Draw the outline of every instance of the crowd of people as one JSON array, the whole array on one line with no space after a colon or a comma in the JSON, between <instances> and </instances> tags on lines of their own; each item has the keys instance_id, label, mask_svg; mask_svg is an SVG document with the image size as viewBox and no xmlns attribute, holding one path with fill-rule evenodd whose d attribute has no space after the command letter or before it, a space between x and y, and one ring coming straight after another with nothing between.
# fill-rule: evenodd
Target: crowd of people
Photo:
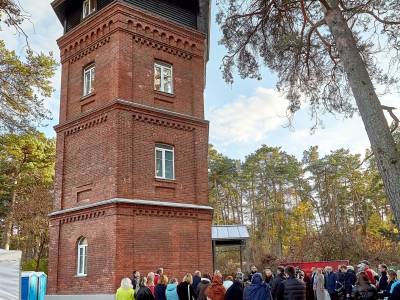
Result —
<instances>
[{"instance_id":1,"label":"crowd of people","mask_svg":"<svg viewBox=\"0 0 400 300\"><path fill-rule=\"evenodd\" d=\"M312 268L311 273L307 273L293 266L277 267L275 275L270 268L264 269L263 273L258 272L257 267L253 265L246 276L240 269L234 275L223 276L220 271L215 271L213 275L207 274L202 276L201 271L195 271L194 274L186 273L181 282L176 278L168 278L161 267L155 272L151 272L144 276L138 271L133 272L132 278L122 278L121 286L116 293L116 300L346 300L350 299L359 300L373 300L377 299L394 300L400 300L400 283L397 279L397 274L394 270L388 269L385 264L380 264L377 273L370 267L368 261L361 261L356 270L351 266L340 265L336 273L332 267L318 268Z\"/></svg>"}]
</instances>

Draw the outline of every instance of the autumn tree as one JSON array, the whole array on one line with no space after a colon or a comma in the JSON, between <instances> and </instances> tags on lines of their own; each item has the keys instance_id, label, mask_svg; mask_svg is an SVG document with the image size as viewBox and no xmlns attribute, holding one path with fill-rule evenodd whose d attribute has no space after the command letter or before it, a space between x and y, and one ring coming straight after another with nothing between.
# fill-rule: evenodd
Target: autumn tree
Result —
<instances>
[{"instance_id":1,"label":"autumn tree","mask_svg":"<svg viewBox=\"0 0 400 300\"><path fill-rule=\"evenodd\" d=\"M264 65L278 74L277 88L284 92L290 102L288 110L292 114L299 110L302 104L307 101L318 125L320 112L340 113L350 118L356 110L360 113L376 159L377 165L398 224L400 225L400 157L391 132L398 124L398 119L393 112L393 108L381 104L375 88L393 86L398 80L398 68L400 60L400 19L398 14L399 0L321 0L317 1L309 0L288 1L282 0L252 0L248 1L232 0L220 0L217 21L221 26L223 36L220 42L227 48L227 54L223 59L222 70L226 82L233 82L235 68L242 78L250 77L260 79L260 66ZM389 128L383 110L389 111L394 118L393 129ZM384 70L385 64L380 62L384 56L388 70ZM356 108L351 100L355 98Z\"/></svg>"},{"instance_id":2,"label":"autumn tree","mask_svg":"<svg viewBox=\"0 0 400 300\"><path fill-rule=\"evenodd\" d=\"M29 230L33 230L37 223L44 224L39 218L47 220L47 215L51 209L51 197L49 194L52 189L54 175L55 143L53 139L47 139L43 133L33 132L21 134L6 134L0 135L0 198L1 208L0 223L3 234L3 246L6 250L10 248L12 234L14 229L18 229L22 222L26 223L32 220L31 226ZM46 230L47 224L43 228L39 228L37 235L43 237L40 230ZM22 226L27 229L30 226Z\"/></svg>"},{"instance_id":3,"label":"autumn tree","mask_svg":"<svg viewBox=\"0 0 400 300\"><path fill-rule=\"evenodd\" d=\"M51 53L49 55L42 53L36 54L30 47L27 41L25 57L19 57L15 51L11 51L6 48L4 41L0 41L0 132L10 132L25 131L41 124L41 122L50 118L50 113L45 107L44 102L45 98L50 97L53 91L50 80L54 75L56 62ZM0 1L0 22L2 22L7 30L15 30L17 34L23 35L27 38L26 33L22 30L21 25L28 17L24 14L22 9L16 1L10 0ZM0 29L4 30L4 26Z\"/></svg>"}]
</instances>

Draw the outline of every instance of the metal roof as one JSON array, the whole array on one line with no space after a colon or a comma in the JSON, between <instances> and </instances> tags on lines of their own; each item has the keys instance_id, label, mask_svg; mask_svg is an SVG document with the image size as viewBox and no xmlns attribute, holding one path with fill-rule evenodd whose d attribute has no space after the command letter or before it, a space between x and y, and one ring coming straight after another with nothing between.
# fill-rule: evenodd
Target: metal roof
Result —
<instances>
[{"instance_id":1,"label":"metal roof","mask_svg":"<svg viewBox=\"0 0 400 300\"><path fill-rule=\"evenodd\" d=\"M244 225L214 225L216 226L212 226L212 240L216 241L221 240L245 240L249 238L249 234L246 226Z\"/></svg>"}]
</instances>

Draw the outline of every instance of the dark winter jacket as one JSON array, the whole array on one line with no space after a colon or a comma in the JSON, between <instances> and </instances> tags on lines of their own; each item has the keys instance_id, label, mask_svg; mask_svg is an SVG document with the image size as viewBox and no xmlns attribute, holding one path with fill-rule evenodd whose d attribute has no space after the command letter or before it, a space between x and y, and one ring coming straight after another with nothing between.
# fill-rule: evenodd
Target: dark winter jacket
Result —
<instances>
[{"instance_id":1,"label":"dark winter jacket","mask_svg":"<svg viewBox=\"0 0 400 300\"><path fill-rule=\"evenodd\" d=\"M366 290L361 288L360 286L355 286L353 289L352 295L355 300L373 300L377 299L377 290L375 286L370 284Z\"/></svg>"},{"instance_id":2,"label":"dark winter jacket","mask_svg":"<svg viewBox=\"0 0 400 300\"><path fill-rule=\"evenodd\" d=\"M338 287L343 286L345 285L345 280L346 272L338 271L336 274L337 278L337 281L338 283L336 288L340 288Z\"/></svg>"},{"instance_id":3,"label":"dark winter jacket","mask_svg":"<svg viewBox=\"0 0 400 300\"><path fill-rule=\"evenodd\" d=\"M166 300L166 290L167 286L165 285L157 284L155 288L155 300Z\"/></svg>"},{"instance_id":4,"label":"dark winter jacket","mask_svg":"<svg viewBox=\"0 0 400 300\"><path fill-rule=\"evenodd\" d=\"M237 280L235 280L231 286L226 292L224 300L243 300L243 286L241 282Z\"/></svg>"},{"instance_id":5,"label":"dark winter jacket","mask_svg":"<svg viewBox=\"0 0 400 300\"><path fill-rule=\"evenodd\" d=\"M250 281L251 283L253 275L257 273L258 272L255 272L251 271L248 276L248 281Z\"/></svg>"},{"instance_id":6,"label":"dark winter jacket","mask_svg":"<svg viewBox=\"0 0 400 300\"><path fill-rule=\"evenodd\" d=\"M136 292L136 296L135 299L138 300L155 300L155 299L151 291L148 287L142 287Z\"/></svg>"},{"instance_id":7,"label":"dark winter jacket","mask_svg":"<svg viewBox=\"0 0 400 300\"><path fill-rule=\"evenodd\" d=\"M204 278L202 278L201 282L198 284L196 292L197 296L197 300L207 300L207 298L205 294L205 292L209 285L211 285L211 283L208 279Z\"/></svg>"},{"instance_id":8,"label":"dark winter jacket","mask_svg":"<svg viewBox=\"0 0 400 300\"><path fill-rule=\"evenodd\" d=\"M193 281L192 286L195 292L197 289L198 284L201 282L201 277L197 275L193 276Z\"/></svg>"},{"instance_id":9,"label":"dark winter jacket","mask_svg":"<svg viewBox=\"0 0 400 300\"><path fill-rule=\"evenodd\" d=\"M357 280L356 274L354 270L348 269L345 275L345 294L351 295L352 293L353 286L354 286Z\"/></svg>"},{"instance_id":10,"label":"dark winter jacket","mask_svg":"<svg viewBox=\"0 0 400 300\"><path fill-rule=\"evenodd\" d=\"M271 300L272 298L269 286L263 282L262 276L260 273L256 273L252 276L252 280L251 284L244 289L244 300Z\"/></svg>"},{"instance_id":11,"label":"dark winter jacket","mask_svg":"<svg viewBox=\"0 0 400 300\"><path fill-rule=\"evenodd\" d=\"M329 294L331 294L335 293L336 289L336 287L337 275L333 272L331 272L326 275L326 289L328 290Z\"/></svg>"},{"instance_id":12,"label":"dark winter jacket","mask_svg":"<svg viewBox=\"0 0 400 300\"><path fill-rule=\"evenodd\" d=\"M278 300L305 300L306 298L306 290L305 283L294 277L289 277L289 278L282 282L279 289L278 294Z\"/></svg>"},{"instance_id":13,"label":"dark winter jacket","mask_svg":"<svg viewBox=\"0 0 400 300\"><path fill-rule=\"evenodd\" d=\"M377 288L378 288L378 291L385 291L388 285L388 279L387 272L383 271L380 276Z\"/></svg>"},{"instance_id":14,"label":"dark winter jacket","mask_svg":"<svg viewBox=\"0 0 400 300\"><path fill-rule=\"evenodd\" d=\"M181 282L177 287L177 292L180 300L191 300L196 299L196 295L192 287L189 283L185 282Z\"/></svg>"},{"instance_id":15,"label":"dark winter jacket","mask_svg":"<svg viewBox=\"0 0 400 300\"><path fill-rule=\"evenodd\" d=\"M271 284L271 292L273 300L276 300L278 296L278 291L281 284L285 279L284 275L282 274L278 274L273 280Z\"/></svg>"},{"instance_id":16,"label":"dark winter jacket","mask_svg":"<svg viewBox=\"0 0 400 300\"><path fill-rule=\"evenodd\" d=\"M265 283L269 285L270 289L271 288L273 279L274 279L274 276L269 276L271 277L265 277Z\"/></svg>"}]
</instances>

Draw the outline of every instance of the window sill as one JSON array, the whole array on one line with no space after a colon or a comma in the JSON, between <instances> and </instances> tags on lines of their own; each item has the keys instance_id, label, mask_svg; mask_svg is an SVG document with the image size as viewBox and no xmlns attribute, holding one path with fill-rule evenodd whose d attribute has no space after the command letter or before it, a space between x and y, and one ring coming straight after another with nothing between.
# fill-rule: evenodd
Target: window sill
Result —
<instances>
[{"instance_id":1,"label":"window sill","mask_svg":"<svg viewBox=\"0 0 400 300\"><path fill-rule=\"evenodd\" d=\"M76 275L73 277L78 278L82 278L87 277L87 274L83 275L84 274L80 275Z\"/></svg>"},{"instance_id":2,"label":"window sill","mask_svg":"<svg viewBox=\"0 0 400 300\"><path fill-rule=\"evenodd\" d=\"M177 183L175 179L167 179L157 178L156 176L155 181L155 187L163 188L176 189L176 187Z\"/></svg>"},{"instance_id":3,"label":"window sill","mask_svg":"<svg viewBox=\"0 0 400 300\"><path fill-rule=\"evenodd\" d=\"M173 103L176 96L174 95L176 94L171 94L155 90L154 93L155 93L154 98L158 100L170 103Z\"/></svg>"},{"instance_id":4,"label":"window sill","mask_svg":"<svg viewBox=\"0 0 400 300\"><path fill-rule=\"evenodd\" d=\"M93 92L89 94L81 97L80 100L80 101L84 101L96 95L96 94L97 93Z\"/></svg>"}]
</instances>

